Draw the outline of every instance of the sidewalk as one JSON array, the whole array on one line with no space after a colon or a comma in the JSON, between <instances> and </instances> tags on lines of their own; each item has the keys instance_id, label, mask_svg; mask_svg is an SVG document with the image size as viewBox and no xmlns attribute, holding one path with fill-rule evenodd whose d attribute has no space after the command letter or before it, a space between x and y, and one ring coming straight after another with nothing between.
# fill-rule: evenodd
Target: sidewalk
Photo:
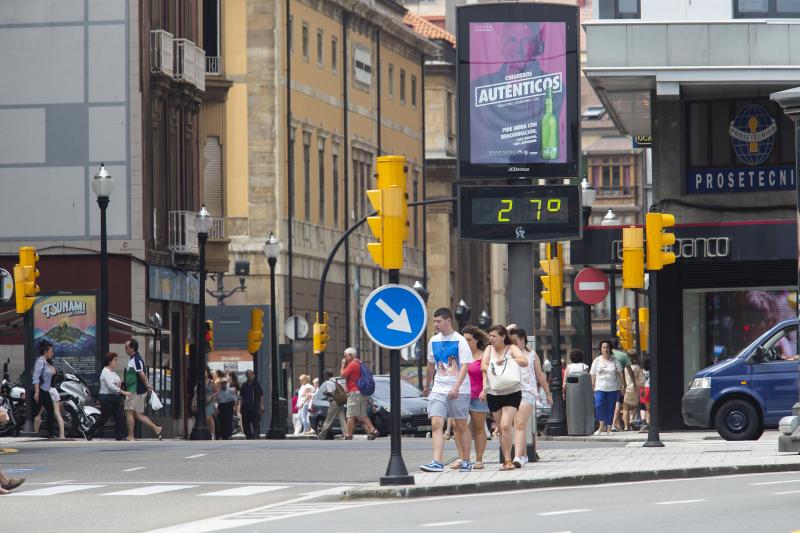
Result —
<instances>
[{"instance_id":1,"label":"sidewalk","mask_svg":"<svg viewBox=\"0 0 800 533\"><path fill-rule=\"evenodd\" d=\"M382 487L377 483L355 487L345 492L343 497L351 499L437 496L576 485L763 472L786 471L800 471L800 454L779 454L777 450L778 431L768 431L757 441L733 442L706 439L712 434L693 432L662 433L661 438L665 448L645 448L641 446L647 435L634 433L595 438L601 441L630 441L627 445L618 447L555 449L539 450L541 461L510 472L499 471L497 443L491 440L484 461L486 469L464 474L447 468L441 473L426 473L418 471L418 465L407 465L415 477L415 486ZM558 440L575 440L583 437L566 437Z\"/></svg>"}]
</instances>

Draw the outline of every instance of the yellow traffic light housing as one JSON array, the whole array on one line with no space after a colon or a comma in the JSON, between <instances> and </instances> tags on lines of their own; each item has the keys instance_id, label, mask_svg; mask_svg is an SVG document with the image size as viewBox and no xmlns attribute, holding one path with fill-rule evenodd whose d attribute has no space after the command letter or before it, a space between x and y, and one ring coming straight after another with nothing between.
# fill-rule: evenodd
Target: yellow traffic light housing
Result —
<instances>
[{"instance_id":1,"label":"yellow traffic light housing","mask_svg":"<svg viewBox=\"0 0 800 533\"><path fill-rule=\"evenodd\" d=\"M34 247L19 247L19 263L14 266L15 287L16 295L16 309L19 314L23 314L29 310L33 305L40 288L37 283L37 279L40 274L37 267L39 257Z\"/></svg>"},{"instance_id":2,"label":"yellow traffic light housing","mask_svg":"<svg viewBox=\"0 0 800 533\"><path fill-rule=\"evenodd\" d=\"M264 311L258 308L252 308L250 316L251 322L250 329L248 333L248 352L252 354L258 352L264 339L263 328L263 323Z\"/></svg>"},{"instance_id":3,"label":"yellow traffic light housing","mask_svg":"<svg viewBox=\"0 0 800 533\"><path fill-rule=\"evenodd\" d=\"M317 320L313 326L313 350L315 354L317 354L325 352L329 338L328 333L328 326L327 322L328 318L328 313L323 313L323 321L319 323L319 317L317 314Z\"/></svg>"},{"instance_id":4,"label":"yellow traffic light housing","mask_svg":"<svg viewBox=\"0 0 800 533\"><path fill-rule=\"evenodd\" d=\"M631 311L630 307L624 306L617 309L617 314L618 318L617 323L617 335L619 342L621 348L627 351L633 347L633 339Z\"/></svg>"},{"instance_id":5,"label":"yellow traffic light housing","mask_svg":"<svg viewBox=\"0 0 800 533\"><path fill-rule=\"evenodd\" d=\"M557 244L557 256L553 258L550 249L550 245L546 243L547 254L546 252L547 260L540 260L540 265L545 274L540 277L543 287L541 295L547 304L552 307L559 307L563 305L563 248L561 244Z\"/></svg>"},{"instance_id":6,"label":"yellow traffic light housing","mask_svg":"<svg viewBox=\"0 0 800 533\"><path fill-rule=\"evenodd\" d=\"M639 349L641 352L645 352L649 351L649 308L641 307L643 308L639 308L639 340L640 338Z\"/></svg>"},{"instance_id":7,"label":"yellow traffic light housing","mask_svg":"<svg viewBox=\"0 0 800 533\"><path fill-rule=\"evenodd\" d=\"M623 229L623 263L622 268L623 288L628 289L644 289L644 262L643 229L638 227L627 227Z\"/></svg>"},{"instance_id":8,"label":"yellow traffic light housing","mask_svg":"<svg viewBox=\"0 0 800 533\"><path fill-rule=\"evenodd\" d=\"M373 234L379 242L368 243L368 249L374 261L384 269L401 269L403 265L403 242L407 239L408 233L405 158L401 156L383 156L377 158L377 189L366 191L370 203L377 212L377 216L368 217L367 222Z\"/></svg>"},{"instance_id":9,"label":"yellow traffic light housing","mask_svg":"<svg viewBox=\"0 0 800 533\"><path fill-rule=\"evenodd\" d=\"M674 226L675 222L674 215L662 213L649 213L646 215L647 255L647 269L651 271L661 270L663 266L675 263L675 254L670 251L665 251L664 248L673 245L676 239L674 234L663 232L664 228Z\"/></svg>"}]
</instances>

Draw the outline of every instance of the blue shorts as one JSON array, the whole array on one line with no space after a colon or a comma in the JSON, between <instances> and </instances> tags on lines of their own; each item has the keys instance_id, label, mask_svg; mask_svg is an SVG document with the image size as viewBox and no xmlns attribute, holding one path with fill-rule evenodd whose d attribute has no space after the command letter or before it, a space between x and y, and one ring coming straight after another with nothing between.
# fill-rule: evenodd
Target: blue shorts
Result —
<instances>
[{"instance_id":1,"label":"blue shorts","mask_svg":"<svg viewBox=\"0 0 800 533\"><path fill-rule=\"evenodd\" d=\"M473 398L475 399L470 399L469 406L469 411L479 413L489 413L488 403L477 398Z\"/></svg>"},{"instance_id":2,"label":"blue shorts","mask_svg":"<svg viewBox=\"0 0 800 533\"><path fill-rule=\"evenodd\" d=\"M466 420L468 417L470 398L469 394L460 394L456 399L449 399L446 394L440 393L430 393L429 398L428 414L429 418L438 417L447 418L462 419Z\"/></svg>"}]
</instances>

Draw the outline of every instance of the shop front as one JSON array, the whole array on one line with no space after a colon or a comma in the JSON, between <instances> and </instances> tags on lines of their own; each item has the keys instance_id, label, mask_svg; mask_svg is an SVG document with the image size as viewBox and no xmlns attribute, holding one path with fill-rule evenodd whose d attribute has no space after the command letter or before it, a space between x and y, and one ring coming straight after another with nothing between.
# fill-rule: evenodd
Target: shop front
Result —
<instances>
[{"instance_id":1,"label":"shop front","mask_svg":"<svg viewBox=\"0 0 800 533\"><path fill-rule=\"evenodd\" d=\"M796 316L797 296L796 266L797 262L797 236L795 220L763 220L742 222L679 224L674 227L676 242L672 249L676 256L676 264L665 267L660 273L657 299L659 380L662 429L683 429L680 407L681 398L695 372L720 360L731 357L774 324L783 319ZM621 241L622 227L585 227L583 240L572 243L571 262L573 266L585 265L621 267L622 249Z\"/></svg>"}]
</instances>

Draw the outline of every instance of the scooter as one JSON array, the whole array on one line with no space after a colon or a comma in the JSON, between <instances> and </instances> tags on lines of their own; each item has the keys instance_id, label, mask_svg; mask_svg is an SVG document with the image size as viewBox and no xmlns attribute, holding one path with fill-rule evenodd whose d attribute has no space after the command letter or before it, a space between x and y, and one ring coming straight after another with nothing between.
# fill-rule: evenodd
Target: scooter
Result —
<instances>
[{"instance_id":1,"label":"scooter","mask_svg":"<svg viewBox=\"0 0 800 533\"><path fill-rule=\"evenodd\" d=\"M9 414L9 421L0 427L0 435L8 436L6 435L18 436L23 429L26 416L26 396L25 389L19 383L12 384L9 376L8 367L11 359L7 359L3 366L3 372L2 381L0 381L0 406L6 409Z\"/></svg>"},{"instance_id":2,"label":"scooter","mask_svg":"<svg viewBox=\"0 0 800 533\"><path fill-rule=\"evenodd\" d=\"M92 396L86 383L67 360L62 361L73 373L66 373L60 370L56 373L56 386L63 409L62 417L64 421L65 435L71 437L81 436L86 437L99 420L102 412L96 406L96 402ZM46 420L46 413L42 413L42 426Z\"/></svg>"}]
</instances>

